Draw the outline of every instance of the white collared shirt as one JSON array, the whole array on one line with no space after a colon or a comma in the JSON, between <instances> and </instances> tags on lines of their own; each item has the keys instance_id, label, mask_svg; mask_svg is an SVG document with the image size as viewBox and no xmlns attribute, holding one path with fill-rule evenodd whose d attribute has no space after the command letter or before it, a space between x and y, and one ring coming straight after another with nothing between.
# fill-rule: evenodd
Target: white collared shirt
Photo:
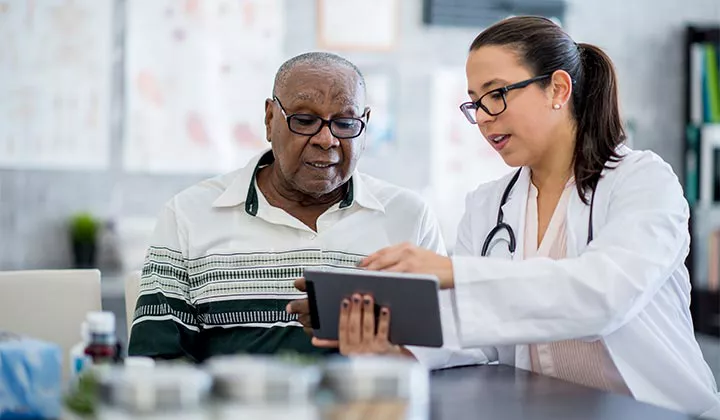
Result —
<instances>
[{"instance_id":1,"label":"white collared shirt","mask_svg":"<svg viewBox=\"0 0 720 420\"><path fill-rule=\"evenodd\" d=\"M437 220L418 194L359 173L353 174L345 198L318 217L316 232L282 209L270 205L255 184L255 176L261 166L272 161L272 155L265 151L250 161L247 166L231 173L204 181L180 193L168 202L161 214L145 264L130 344L130 354L170 357L184 356L201 360L216 354L241 351L266 353L284 350L312 352L312 347L295 316L285 313L287 302L306 296L294 288L293 281L302 275L304 267L331 266L354 266L365 256L387 246L407 242L441 253L445 252Z\"/></svg>"}]
</instances>

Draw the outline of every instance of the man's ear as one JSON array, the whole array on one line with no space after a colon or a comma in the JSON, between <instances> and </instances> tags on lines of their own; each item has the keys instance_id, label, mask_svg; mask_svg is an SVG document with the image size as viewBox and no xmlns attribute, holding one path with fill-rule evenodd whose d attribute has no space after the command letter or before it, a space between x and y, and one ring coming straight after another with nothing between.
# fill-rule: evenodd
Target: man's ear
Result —
<instances>
[{"instance_id":1,"label":"man's ear","mask_svg":"<svg viewBox=\"0 0 720 420\"><path fill-rule=\"evenodd\" d=\"M274 101L269 98L265 100L265 117L266 139L269 142L271 142L272 135L271 130L272 132L272 124L271 124L274 114L274 106L273 108Z\"/></svg>"},{"instance_id":2,"label":"man's ear","mask_svg":"<svg viewBox=\"0 0 720 420\"><path fill-rule=\"evenodd\" d=\"M370 119L371 113L371 109L370 107L366 107L364 113L365 124L365 128L363 132L360 137L361 141L357 142L360 144L360 152L362 152L366 149L367 143L367 137L368 127Z\"/></svg>"}]
</instances>

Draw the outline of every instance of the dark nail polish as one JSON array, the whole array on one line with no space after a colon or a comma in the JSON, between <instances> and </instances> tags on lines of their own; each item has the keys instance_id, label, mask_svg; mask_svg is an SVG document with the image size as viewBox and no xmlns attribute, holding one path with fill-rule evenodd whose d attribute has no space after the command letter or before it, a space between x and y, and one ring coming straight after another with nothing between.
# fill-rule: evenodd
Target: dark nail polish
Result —
<instances>
[{"instance_id":1,"label":"dark nail polish","mask_svg":"<svg viewBox=\"0 0 720 420\"><path fill-rule=\"evenodd\" d=\"M385 308L384 307L381 311L381 312L383 316L387 316L389 314L389 310Z\"/></svg>"},{"instance_id":2,"label":"dark nail polish","mask_svg":"<svg viewBox=\"0 0 720 420\"><path fill-rule=\"evenodd\" d=\"M342 306L345 308L347 308L349 304L350 303L346 300L345 300L342 302Z\"/></svg>"},{"instance_id":3,"label":"dark nail polish","mask_svg":"<svg viewBox=\"0 0 720 420\"><path fill-rule=\"evenodd\" d=\"M353 296L353 302L357 304L358 302L359 304L359 299L356 295L354 298Z\"/></svg>"},{"instance_id":4,"label":"dark nail polish","mask_svg":"<svg viewBox=\"0 0 720 420\"><path fill-rule=\"evenodd\" d=\"M369 297L365 297L364 299L364 303L367 305L368 305L372 302L371 301Z\"/></svg>"}]
</instances>

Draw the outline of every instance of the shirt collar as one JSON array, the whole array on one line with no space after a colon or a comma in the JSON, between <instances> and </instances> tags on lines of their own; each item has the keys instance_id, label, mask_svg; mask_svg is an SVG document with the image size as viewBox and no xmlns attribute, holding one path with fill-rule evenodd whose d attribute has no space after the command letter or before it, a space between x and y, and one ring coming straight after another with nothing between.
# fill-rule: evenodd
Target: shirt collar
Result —
<instances>
[{"instance_id":1,"label":"shirt collar","mask_svg":"<svg viewBox=\"0 0 720 420\"><path fill-rule=\"evenodd\" d=\"M270 150L266 150L252 158L245 167L235 172L234 175L218 198L213 202L212 206L217 208L238 206L246 202L250 194L251 189L254 194L256 207L257 207L257 196L255 190L255 177L260 168L271 163L274 159Z\"/></svg>"},{"instance_id":2,"label":"shirt collar","mask_svg":"<svg viewBox=\"0 0 720 420\"><path fill-rule=\"evenodd\" d=\"M385 208L378 198L373 194L365 180L363 175L356 171L355 172L349 182L348 194L352 197L349 203L346 198L343 202L347 208L353 204L352 199L360 206L369 209L378 211L383 213L385 212ZM341 202L340 208L344 208Z\"/></svg>"},{"instance_id":3,"label":"shirt collar","mask_svg":"<svg viewBox=\"0 0 720 420\"><path fill-rule=\"evenodd\" d=\"M222 194L213 202L212 206L217 208L238 206L244 203L246 213L252 216L256 216L258 211L258 192L255 180L260 169L274 162L274 157L271 150L266 150L250 160L246 166L237 172ZM339 204L340 209L351 207L355 203L363 207L384 212L384 207L368 189L360 174L356 171L347 184L347 191L343 199Z\"/></svg>"},{"instance_id":4,"label":"shirt collar","mask_svg":"<svg viewBox=\"0 0 720 420\"><path fill-rule=\"evenodd\" d=\"M575 179L574 175L571 175L571 176L566 183L564 189L564 191L570 188L575 186ZM529 184L529 188L531 192L535 195L539 194L538 193L537 187L530 180Z\"/></svg>"}]
</instances>

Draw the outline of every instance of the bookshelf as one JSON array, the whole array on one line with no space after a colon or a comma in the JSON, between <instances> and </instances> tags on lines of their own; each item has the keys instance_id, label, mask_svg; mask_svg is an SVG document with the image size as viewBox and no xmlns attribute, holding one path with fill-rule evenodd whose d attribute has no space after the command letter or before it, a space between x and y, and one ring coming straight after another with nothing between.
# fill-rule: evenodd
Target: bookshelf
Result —
<instances>
[{"instance_id":1,"label":"bookshelf","mask_svg":"<svg viewBox=\"0 0 720 420\"><path fill-rule=\"evenodd\" d=\"M693 289L691 305L691 310L696 331L720 337L720 26L692 26L686 26L685 41L685 139L684 150L685 156L682 181L691 212L689 228L692 240L691 250L686 261Z\"/></svg>"}]
</instances>

